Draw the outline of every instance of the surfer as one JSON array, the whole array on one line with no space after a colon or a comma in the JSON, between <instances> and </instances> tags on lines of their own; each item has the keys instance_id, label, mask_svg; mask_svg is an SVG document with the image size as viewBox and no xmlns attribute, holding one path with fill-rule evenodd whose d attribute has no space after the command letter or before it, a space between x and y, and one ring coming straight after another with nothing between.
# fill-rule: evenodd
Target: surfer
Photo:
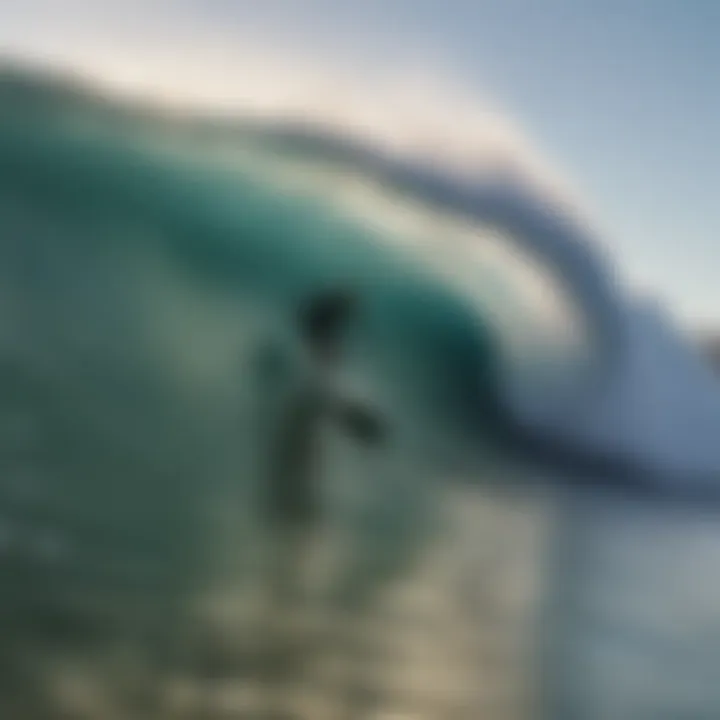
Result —
<instances>
[{"instance_id":1,"label":"surfer","mask_svg":"<svg viewBox=\"0 0 720 720\"><path fill-rule=\"evenodd\" d=\"M301 356L292 370L293 377L282 403L276 428L272 434L262 511L263 516L274 532L302 536L318 525L322 515L321 480L321 445L324 426L333 422L363 444L374 445L382 441L385 435L384 424L379 415L363 403L354 400L337 385L337 374L342 364L345 340L356 308L356 300L352 293L341 289L320 293L301 306L296 323L299 336ZM265 370L280 370L281 359L270 350L266 356Z\"/></svg>"},{"instance_id":2,"label":"surfer","mask_svg":"<svg viewBox=\"0 0 720 720\"><path fill-rule=\"evenodd\" d=\"M323 479L322 446L324 429L335 426L366 446L376 446L385 440L387 433L382 416L364 403L350 397L337 378L345 358L347 336L356 312L357 300L353 292L340 288L319 293L300 305L293 327L298 345L298 357L275 343L264 348L260 360L264 382L263 397L269 407L273 398L279 398L270 432L262 430L270 445L265 445L266 462L261 473L259 512L269 543L270 552L268 598L269 626L263 643L270 665L265 669L281 684L298 677L302 663L295 651L300 649L288 628L282 629L305 605L311 564L317 560L317 540L323 521Z\"/></svg>"}]
</instances>

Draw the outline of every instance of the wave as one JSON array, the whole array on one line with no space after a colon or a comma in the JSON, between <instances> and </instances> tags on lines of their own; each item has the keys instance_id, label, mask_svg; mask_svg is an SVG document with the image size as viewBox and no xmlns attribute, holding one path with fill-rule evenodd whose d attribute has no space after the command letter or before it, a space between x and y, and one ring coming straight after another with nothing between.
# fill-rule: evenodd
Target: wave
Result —
<instances>
[{"instance_id":1,"label":"wave","mask_svg":"<svg viewBox=\"0 0 720 720\"><path fill-rule=\"evenodd\" d=\"M72 354L106 351L87 362L112 363L147 367L149 354L160 376L175 375L177 395L192 387L220 393L237 383L243 345L254 344L247 317L273 316L275 321L313 287L344 282L357 288L367 307L356 331L355 369L399 412L424 421L426 433L442 443L461 436L472 446L481 434L475 424L481 401L467 390L494 383L520 418L574 432L607 410L605 398L624 371L631 337L630 301L617 284L617 273L570 195L512 142L470 142L467 133L440 145L431 122L401 124L405 135L385 116L359 112L357 104L342 111L279 100L211 111L203 107L154 103L60 74L8 65L0 83L4 104L0 141L5 179L7 292L32 309L32 322L6 322L10 343L39 345L36 361L81 365ZM492 379L480 379L480 367L492 365ZM466 157L448 149L465 143ZM596 440L608 432L589 428Z\"/></svg>"},{"instance_id":2,"label":"wave","mask_svg":"<svg viewBox=\"0 0 720 720\"><path fill-rule=\"evenodd\" d=\"M476 154L451 151L421 133L407 136L352 110L345 115L282 105L221 113L149 104L77 81L13 67L0 74L0 374L4 452L14 462L0 489L0 543L24 543L25 573L13 630L2 630L10 655L35 632L58 631L59 618L27 602L43 586L43 601L73 606L80 592L83 618L123 587L156 599L206 591L210 581L251 587L257 529L253 503L265 427L252 370L255 354L266 341L285 341L296 304L320 287L346 283L362 298L348 363L348 380L384 410L395 429L395 448L378 462L338 439L329 459L333 481L329 499L348 553L338 586L339 604L362 603L387 581L412 567L437 534L449 474L462 472L509 484L513 471L479 426L483 383L497 385L521 416L619 446L672 466L672 485L693 456L701 473L717 460L706 441L718 409L703 373L645 311L629 308L610 262L601 255L588 223L568 196L512 153L492 152L492 140ZM617 530L617 513L606 519L592 500L592 512L579 512L562 527L576 534L587 518L589 530L557 588L580 593L575 605L592 604L595 584L572 577ZM667 408L644 400L661 398L692 415L699 394L708 396L702 432L659 426ZM660 392L681 375L698 381L675 394ZM468 148L466 135L448 142Z\"/></svg>"}]
</instances>

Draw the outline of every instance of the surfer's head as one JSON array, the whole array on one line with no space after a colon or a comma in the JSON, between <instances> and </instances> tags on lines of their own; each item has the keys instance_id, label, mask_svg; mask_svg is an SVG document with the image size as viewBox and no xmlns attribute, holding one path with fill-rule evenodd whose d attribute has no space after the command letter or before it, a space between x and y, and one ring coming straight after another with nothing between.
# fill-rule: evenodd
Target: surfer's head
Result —
<instances>
[{"instance_id":1,"label":"surfer's head","mask_svg":"<svg viewBox=\"0 0 720 720\"><path fill-rule=\"evenodd\" d=\"M329 354L333 355L339 350L348 326L355 312L356 306L356 298L353 292L345 288L335 288L316 294L304 303L300 309L299 322L301 336L314 352L324 355Z\"/></svg>"}]
</instances>

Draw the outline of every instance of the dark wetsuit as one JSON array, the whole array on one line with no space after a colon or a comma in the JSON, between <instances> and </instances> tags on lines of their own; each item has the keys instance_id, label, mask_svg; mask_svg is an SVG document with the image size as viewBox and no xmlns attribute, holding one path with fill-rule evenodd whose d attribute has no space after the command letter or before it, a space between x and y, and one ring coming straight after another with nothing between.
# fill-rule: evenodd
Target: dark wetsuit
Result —
<instances>
[{"instance_id":1,"label":"dark wetsuit","mask_svg":"<svg viewBox=\"0 0 720 720\"><path fill-rule=\"evenodd\" d=\"M320 388L310 386L291 391L276 427L271 434L271 442L267 482L263 491L265 516L271 524L298 528L311 526L317 521L321 511L321 491L319 484L321 473L321 437L322 427L328 404Z\"/></svg>"},{"instance_id":2,"label":"dark wetsuit","mask_svg":"<svg viewBox=\"0 0 720 720\"><path fill-rule=\"evenodd\" d=\"M264 415L271 423L261 428L263 462L262 479L260 485L259 510L264 522L276 532L307 531L317 523L322 509L322 457L323 431L333 404L329 378L300 350L279 344L265 347L260 356L260 368L265 386L262 391Z\"/></svg>"},{"instance_id":3,"label":"dark wetsuit","mask_svg":"<svg viewBox=\"0 0 720 720\"><path fill-rule=\"evenodd\" d=\"M276 398L269 403L273 422L268 432L267 459L261 491L261 511L265 520L276 529L298 530L307 529L317 523L322 512L322 449L325 426L328 421L334 422L357 439L367 443L377 442L382 432L379 421L371 410L337 392L331 370L327 376L306 357L293 358L282 353L281 347L265 350L261 358L264 377L269 385L267 394Z\"/></svg>"}]
</instances>

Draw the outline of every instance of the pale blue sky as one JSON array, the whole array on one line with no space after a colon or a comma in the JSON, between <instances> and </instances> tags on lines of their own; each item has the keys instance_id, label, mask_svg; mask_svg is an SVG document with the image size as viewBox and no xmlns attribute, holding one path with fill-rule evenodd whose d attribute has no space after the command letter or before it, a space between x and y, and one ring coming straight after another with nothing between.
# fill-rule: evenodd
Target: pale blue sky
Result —
<instances>
[{"instance_id":1,"label":"pale blue sky","mask_svg":"<svg viewBox=\"0 0 720 720\"><path fill-rule=\"evenodd\" d=\"M284 38L332 53L351 53L379 58L401 56L403 48L443 59L463 81L496 98L577 186L603 224L606 239L629 278L656 292L686 321L720 325L720 157L720 0L358 0L352 3L341 0L149 0L143 3L124 2L126 24L160 33L175 22L196 22L204 28L246 37L249 31ZM69 26L118 3L73 0L7 0L0 9L0 43L40 34L51 35L53 19L67 13Z\"/></svg>"}]
</instances>

